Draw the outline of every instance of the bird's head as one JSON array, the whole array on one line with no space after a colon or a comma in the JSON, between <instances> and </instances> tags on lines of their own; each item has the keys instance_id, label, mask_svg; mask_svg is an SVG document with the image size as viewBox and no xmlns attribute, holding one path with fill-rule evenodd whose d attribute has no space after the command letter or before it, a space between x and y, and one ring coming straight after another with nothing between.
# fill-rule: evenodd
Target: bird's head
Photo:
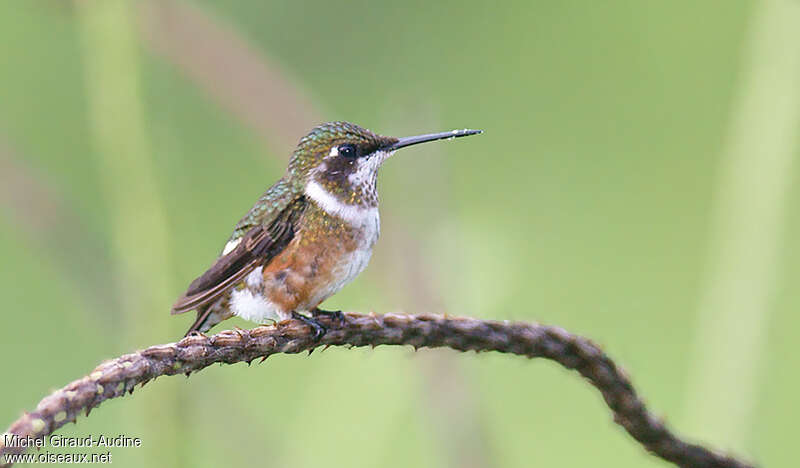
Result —
<instances>
[{"instance_id":1,"label":"bird's head","mask_svg":"<svg viewBox=\"0 0 800 468\"><path fill-rule=\"evenodd\" d=\"M344 204L358 206L377 206L378 202L376 188L377 174L382 163L398 149L420 143L481 133L481 130L461 130L401 138L378 135L367 129L348 122L339 121L322 124L316 127L307 135L301 139L293 155L289 165L289 174L303 183L308 191L310 187L317 191L322 190Z\"/></svg>"}]
</instances>

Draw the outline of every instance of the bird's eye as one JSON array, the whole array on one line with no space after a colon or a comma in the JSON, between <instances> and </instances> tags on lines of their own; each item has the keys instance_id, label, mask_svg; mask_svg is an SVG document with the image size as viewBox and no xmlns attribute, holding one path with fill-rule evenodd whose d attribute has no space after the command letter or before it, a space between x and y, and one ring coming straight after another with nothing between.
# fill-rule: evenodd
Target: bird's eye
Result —
<instances>
[{"instance_id":1,"label":"bird's eye","mask_svg":"<svg viewBox=\"0 0 800 468\"><path fill-rule=\"evenodd\" d=\"M350 144L345 144L338 147L339 155L340 155L346 158L355 158L357 153L354 145Z\"/></svg>"}]
</instances>

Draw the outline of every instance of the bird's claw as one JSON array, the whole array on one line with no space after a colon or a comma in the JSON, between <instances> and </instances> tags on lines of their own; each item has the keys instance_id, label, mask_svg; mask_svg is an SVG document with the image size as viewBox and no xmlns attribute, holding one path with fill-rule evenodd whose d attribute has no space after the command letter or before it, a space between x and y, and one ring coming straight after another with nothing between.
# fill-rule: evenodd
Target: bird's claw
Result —
<instances>
[{"instance_id":1,"label":"bird's claw","mask_svg":"<svg viewBox=\"0 0 800 468\"><path fill-rule=\"evenodd\" d=\"M295 311L292 311L292 318L300 321L312 328L314 332L314 341L319 341L325 334L327 330L319 321L311 317L306 316Z\"/></svg>"},{"instance_id":2,"label":"bird's claw","mask_svg":"<svg viewBox=\"0 0 800 468\"><path fill-rule=\"evenodd\" d=\"M313 317L318 317L320 316L327 317L334 322L338 322L342 326L345 322L345 316L341 310L331 311L322 310L318 308L316 308L311 311Z\"/></svg>"}]
</instances>

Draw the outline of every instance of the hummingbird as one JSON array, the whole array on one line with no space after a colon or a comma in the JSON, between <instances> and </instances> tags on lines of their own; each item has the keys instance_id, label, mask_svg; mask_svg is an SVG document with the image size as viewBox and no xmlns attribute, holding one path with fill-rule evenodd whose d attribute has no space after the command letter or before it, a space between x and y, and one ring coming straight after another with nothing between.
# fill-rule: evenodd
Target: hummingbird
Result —
<instances>
[{"instance_id":1,"label":"hummingbird","mask_svg":"<svg viewBox=\"0 0 800 468\"><path fill-rule=\"evenodd\" d=\"M313 328L316 339L327 331L317 319L323 314L343 319L340 311L325 311L317 308L322 302L339 291L366 268L380 232L377 186L377 175L382 163L400 149L417 144L478 134L483 131L466 129L400 138L379 135L349 122L337 121L318 125L300 140L290 160L286 173L265 192L235 226L233 232L215 262L203 274L193 281L171 309L173 315L196 309L198 316L185 335L203 333L222 321L235 316L258 323L296 318Z\"/></svg>"}]
</instances>

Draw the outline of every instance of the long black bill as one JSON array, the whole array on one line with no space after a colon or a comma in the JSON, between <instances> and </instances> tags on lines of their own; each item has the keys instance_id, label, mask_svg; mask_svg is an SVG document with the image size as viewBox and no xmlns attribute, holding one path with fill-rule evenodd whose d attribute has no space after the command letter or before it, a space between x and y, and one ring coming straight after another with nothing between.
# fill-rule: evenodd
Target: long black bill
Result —
<instances>
[{"instance_id":1,"label":"long black bill","mask_svg":"<svg viewBox=\"0 0 800 468\"><path fill-rule=\"evenodd\" d=\"M455 130L447 132L435 133L401 138L394 144L385 149L389 151L392 151L409 146L432 141L455 138L473 135L482 133L482 130L463 129L461 130Z\"/></svg>"}]
</instances>

